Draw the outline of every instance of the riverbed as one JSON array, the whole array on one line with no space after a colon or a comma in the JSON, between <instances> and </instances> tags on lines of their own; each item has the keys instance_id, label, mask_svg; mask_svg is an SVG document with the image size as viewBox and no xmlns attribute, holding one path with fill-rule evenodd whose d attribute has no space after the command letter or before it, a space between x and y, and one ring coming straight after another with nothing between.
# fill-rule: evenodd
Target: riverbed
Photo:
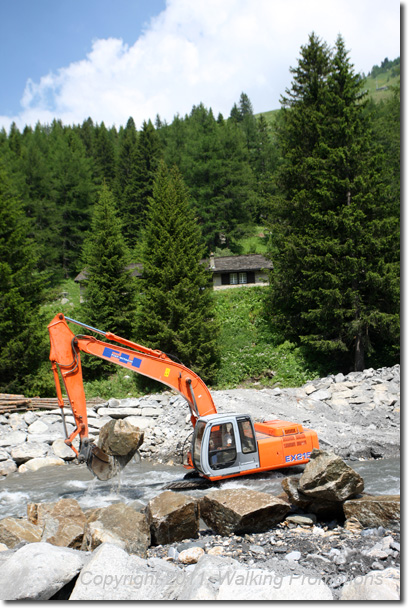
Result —
<instances>
[{"instance_id":1,"label":"riverbed","mask_svg":"<svg viewBox=\"0 0 410 610\"><path fill-rule=\"evenodd\" d=\"M0 519L8 516L25 517L27 504L31 502L55 502L62 498L75 498L83 509L107 506L114 503L123 502L128 504L137 501L138 506L146 503L161 492L169 483L181 480L187 472L182 466L171 466L143 461L132 462L115 478L105 482L96 480L84 465L69 464L58 466L53 466L34 472L12 474L0 482ZM365 482L365 492L373 494L400 494L400 460L396 458L374 460L346 462L362 476ZM251 477L239 477L221 482L219 488L234 488L245 487L276 495L282 492L281 482L285 477L302 472L302 467L255 475ZM203 495L213 488L181 491L195 497Z\"/></svg>"}]
</instances>

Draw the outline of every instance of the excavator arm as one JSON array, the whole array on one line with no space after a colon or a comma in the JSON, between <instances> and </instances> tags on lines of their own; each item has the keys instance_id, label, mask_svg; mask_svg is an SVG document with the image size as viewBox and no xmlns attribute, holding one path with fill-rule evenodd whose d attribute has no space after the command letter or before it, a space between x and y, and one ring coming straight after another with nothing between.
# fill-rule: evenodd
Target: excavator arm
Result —
<instances>
[{"instance_id":1,"label":"excavator arm","mask_svg":"<svg viewBox=\"0 0 410 610\"><path fill-rule=\"evenodd\" d=\"M61 409L66 435L66 442L99 478L103 478L104 463L108 463L110 457L89 442L86 403L81 364L80 352L90 354L162 383L177 391L187 400L191 413L191 421L194 427L198 417L217 413L212 397L205 383L192 371L180 363L176 362L160 350L153 350L108 332L102 331L67 317L60 313L56 315L48 326L51 347L50 355L59 405ZM64 416L64 402L60 385L59 372L60 372L75 420L76 429L68 436ZM68 321L101 335L106 339L120 345L115 345L88 335L74 335L67 323ZM72 443L77 435L80 439L80 448L78 452ZM92 464L99 464L95 469Z\"/></svg>"}]
</instances>

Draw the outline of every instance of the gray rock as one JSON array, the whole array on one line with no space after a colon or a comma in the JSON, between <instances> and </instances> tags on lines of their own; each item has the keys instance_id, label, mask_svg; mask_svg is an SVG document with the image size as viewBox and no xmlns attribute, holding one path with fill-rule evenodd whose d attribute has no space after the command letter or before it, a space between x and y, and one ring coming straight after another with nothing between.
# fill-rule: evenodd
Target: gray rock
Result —
<instances>
[{"instance_id":1,"label":"gray rock","mask_svg":"<svg viewBox=\"0 0 410 610\"><path fill-rule=\"evenodd\" d=\"M133 426L129 421L121 420L112 420L100 429L98 445L107 455L126 456L131 459L142 443L144 438L144 434L139 427Z\"/></svg>"},{"instance_id":2,"label":"gray rock","mask_svg":"<svg viewBox=\"0 0 410 610\"><path fill-rule=\"evenodd\" d=\"M388 527L397 531L400 527L400 495L386 495L374 496L365 494L361 496L347 501L343 505L343 509L346 519L354 518L358 520L362 527L366 528L371 527Z\"/></svg>"},{"instance_id":3,"label":"gray rock","mask_svg":"<svg viewBox=\"0 0 410 610\"><path fill-rule=\"evenodd\" d=\"M322 499L334 502L342 502L363 491L364 487L364 483L362 477L349 466L339 457L333 453L315 449L311 452L310 461L306 466L304 471L299 481L298 488L305 496Z\"/></svg>"},{"instance_id":4,"label":"gray rock","mask_svg":"<svg viewBox=\"0 0 410 610\"><path fill-rule=\"evenodd\" d=\"M240 489L223 489L210 492L201 499L200 506L201 517L207 525L219 534L226 535L233 533L258 532L265 531L280 522L290 510L290 504L275 496L246 488Z\"/></svg>"},{"instance_id":5,"label":"gray rock","mask_svg":"<svg viewBox=\"0 0 410 610\"><path fill-rule=\"evenodd\" d=\"M298 525L302 525L310 526L315 524L317 520L315 514L310 514L302 515L294 514L296 515L291 515L286 517L286 520L291 523L294 523Z\"/></svg>"},{"instance_id":6,"label":"gray rock","mask_svg":"<svg viewBox=\"0 0 410 610\"><path fill-rule=\"evenodd\" d=\"M151 428L155 427L156 423L155 419L146 417L136 416L130 416L125 418L125 422L126 421L133 425L145 430L147 428Z\"/></svg>"},{"instance_id":7,"label":"gray rock","mask_svg":"<svg viewBox=\"0 0 410 610\"><path fill-rule=\"evenodd\" d=\"M42 419L38 419L35 421L30 425L29 424L28 430L29 434L44 434L48 432L49 427Z\"/></svg>"},{"instance_id":8,"label":"gray rock","mask_svg":"<svg viewBox=\"0 0 410 610\"><path fill-rule=\"evenodd\" d=\"M16 445L20 445L26 441L27 435L26 431L9 431L0 435L0 447L12 446Z\"/></svg>"},{"instance_id":9,"label":"gray rock","mask_svg":"<svg viewBox=\"0 0 410 610\"><path fill-rule=\"evenodd\" d=\"M151 533L152 544L167 544L183 540L187 538L197 538L199 529L199 511L197 501L192 498L176 492L170 491L165 491L160 494L147 503L146 512Z\"/></svg>"},{"instance_id":10,"label":"gray rock","mask_svg":"<svg viewBox=\"0 0 410 610\"><path fill-rule=\"evenodd\" d=\"M36 414L32 411L28 411L24 413L24 419L27 425L30 425L35 422L38 418L37 414Z\"/></svg>"},{"instance_id":11,"label":"gray rock","mask_svg":"<svg viewBox=\"0 0 410 610\"><path fill-rule=\"evenodd\" d=\"M109 407L101 407L101 409L98 409L98 414L101 418L101 416L106 416L111 417L114 419L122 419L130 415L141 415L141 409L137 408L123 407L117 407L113 408Z\"/></svg>"},{"instance_id":12,"label":"gray rock","mask_svg":"<svg viewBox=\"0 0 410 610\"><path fill-rule=\"evenodd\" d=\"M2 600L48 600L79 573L85 562L85 554L75 550L57 547L47 543L40 542L26 545L16 551L13 556L3 563L0 575L0 586Z\"/></svg>"},{"instance_id":13,"label":"gray rock","mask_svg":"<svg viewBox=\"0 0 410 610\"><path fill-rule=\"evenodd\" d=\"M15 447L11 449L11 456L18 465L26 462L31 459L44 457L47 453L48 449L48 444L42 444L26 442L22 445Z\"/></svg>"},{"instance_id":14,"label":"gray rock","mask_svg":"<svg viewBox=\"0 0 410 610\"><path fill-rule=\"evenodd\" d=\"M400 600L400 570L393 568L387 568L384 570L378 570L370 572L364 576L357 576L354 580L344 584L341 591L340 600L345 601L360 601L364 600L379 601Z\"/></svg>"},{"instance_id":15,"label":"gray rock","mask_svg":"<svg viewBox=\"0 0 410 610\"><path fill-rule=\"evenodd\" d=\"M122 408L134 408L134 409L140 406L140 401L138 398L134 398L130 397L130 398L121 399L118 406ZM110 404L110 400L109 402L109 406L115 406Z\"/></svg>"},{"instance_id":16,"label":"gray rock","mask_svg":"<svg viewBox=\"0 0 410 610\"><path fill-rule=\"evenodd\" d=\"M10 413L9 416L9 425L11 425L12 429L15 430L26 430L27 426L27 425L22 414L20 413Z\"/></svg>"},{"instance_id":17,"label":"gray rock","mask_svg":"<svg viewBox=\"0 0 410 610\"><path fill-rule=\"evenodd\" d=\"M3 461L0 461L0 476L6 476L13 473L17 471L17 466L13 459L7 459Z\"/></svg>"},{"instance_id":18,"label":"gray rock","mask_svg":"<svg viewBox=\"0 0 410 610\"><path fill-rule=\"evenodd\" d=\"M216 600L219 589L225 578L232 579L236 570L240 569L241 564L237 560L211 555L203 555L199 560L194 569L187 580L185 588L178 599L185 601L201 601Z\"/></svg>"},{"instance_id":19,"label":"gray rock","mask_svg":"<svg viewBox=\"0 0 410 610\"><path fill-rule=\"evenodd\" d=\"M21 473L30 471L34 472L42 468L50 466L64 465L66 463L61 458L48 456L41 458L34 458L20 465L18 469Z\"/></svg>"},{"instance_id":20,"label":"gray rock","mask_svg":"<svg viewBox=\"0 0 410 610\"><path fill-rule=\"evenodd\" d=\"M299 560L301 557L301 553L298 551L292 551L284 556L287 561L299 561Z\"/></svg>"},{"instance_id":21,"label":"gray rock","mask_svg":"<svg viewBox=\"0 0 410 610\"><path fill-rule=\"evenodd\" d=\"M261 569L251 569L241 568L234 571L233 577L226 576L220 586L215 599L220 600L276 601L326 601L333 600L333 596L329 587L322 582L320 578L297 574L283 576L274 572Z\"/></svg>"},{"instance_id":22,"label":"gray rock","mask_svg":"<svg viewBox=\"0 0 410 610\"><path fill-rule=\"evenodd\" d=\"M52 449L55 455L59 458L63 459L67 461L73 460L76 456L73 450L66 444L62 438L60 438L55 440L52 444Z\"/></svg>"},{"instance_id":23,"label":"gray rock","mask_svg":"<svg viewBox=\"0 0 410 610\"><path fill-rule=\"evenodd\" d=\"M142 407L141 414L144 417L158 417L160 416L162 412L160 408L152 407Z\"/></svg>"},{"instance_id":24,"label":"gray rock","mask_svg":"<svg viewBox=\"0 0 410 610\"><path fill-rule=\"evenodd\" d=\"M42 542L48 542L56 546L75 548L79 549L82 542L86 517L77 501L72 498L63 498L55 503L29 503L27 506L27 517L30 522L42 528Z\"/></svg>"},{"instance_id":25,"label":"gray rock","mask_svg":"<svg viewBox=\"0 0 410 610\"><path fill-rule=\"evenodd\" d=\"M310 394L310 398L313 400L324 401L330 400L332 396L331 392L327 389L320 389Z\"/></svg>"},{"instance_id":26,"label":"gray rock","mask_svg":"<svg viewBox=\"0 0 410 610\"><path fill-rule=\"evenodd\" d=\"M0 449L0 462L3 461L8 460L10 459L10 455L9 452L4 449Z\"/></svg>"},{"instance_id":27,"label":"gray rock","mask_svg":"<svg viewBox=\"0 0 410 610\"><path fill-rule=\"evenodd\" d=\"M14 548L22 542L26 543L29 542L38 542L41 540L42 528L34 524L23 518L7 517L0 521L0 542L4 544L9 548Z\"/></svg>"},{"instance_id":28,"label":"gray rock","mask_svg":"<svg viewBox=\"0 0 410 610\"><path fill-rule=\"evenodd\" d=\"M105 543L94 552L90 560L81 572L69 600L113 600L170 600L175 599L181 594L185 584L185 576L182 570L166 561L159 559L147 561L133 555L129 555L122 549L114 545Z\"/></svg>"},{"instance_id":29,"label":"gray rock","mask_svg":"<svg viewBox=\"0 0 410 610\"><path fill-rule=\"evenodd\" d=\"M82 548L84 550L93 550L105 542L113 543L129 552L145 557L150 543L150 533L148 523L145 514L138 512L131 507L122 503L116 503L104 508L97 509L92 512L88 519L85 527Z\"/></svg>"}]
</instances>

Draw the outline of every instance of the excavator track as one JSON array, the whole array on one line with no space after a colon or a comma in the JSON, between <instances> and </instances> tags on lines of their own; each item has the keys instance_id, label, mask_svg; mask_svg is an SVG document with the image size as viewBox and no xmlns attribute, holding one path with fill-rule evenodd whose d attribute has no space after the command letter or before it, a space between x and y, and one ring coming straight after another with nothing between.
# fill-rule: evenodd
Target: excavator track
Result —
<instances>
[{"instance_id":1,"label":"excavator track","mask_svg":"<svg viewBox=\"0 0 410 610\"><path fill-rule=\"evenodd\" d=\"M214 487L218 485L218 483L205 479L201 477L191 478L171 482L163 486L162 489L175 490L205 489L210 487Z\"/></svg>"}]
</instances>

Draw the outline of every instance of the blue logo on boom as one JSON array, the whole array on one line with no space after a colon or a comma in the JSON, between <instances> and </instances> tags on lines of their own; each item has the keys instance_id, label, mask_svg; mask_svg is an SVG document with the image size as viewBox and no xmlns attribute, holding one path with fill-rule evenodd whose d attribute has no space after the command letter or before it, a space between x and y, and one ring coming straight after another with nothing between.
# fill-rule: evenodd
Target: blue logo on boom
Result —
<instances>
[{"instance_id":1,"label":"blue logo on boom","mask_svg":"<svg viewBox=\"0 0 410 610\"><path fill-rule=\"evenodd\" d=\"M136 357L131 359L128 355L117 350L105 347L102 356L112 359L117 359L119 364L129 364L133 367L138 369L141 366L142 360Z\"/></svg>"}]
</instances>

